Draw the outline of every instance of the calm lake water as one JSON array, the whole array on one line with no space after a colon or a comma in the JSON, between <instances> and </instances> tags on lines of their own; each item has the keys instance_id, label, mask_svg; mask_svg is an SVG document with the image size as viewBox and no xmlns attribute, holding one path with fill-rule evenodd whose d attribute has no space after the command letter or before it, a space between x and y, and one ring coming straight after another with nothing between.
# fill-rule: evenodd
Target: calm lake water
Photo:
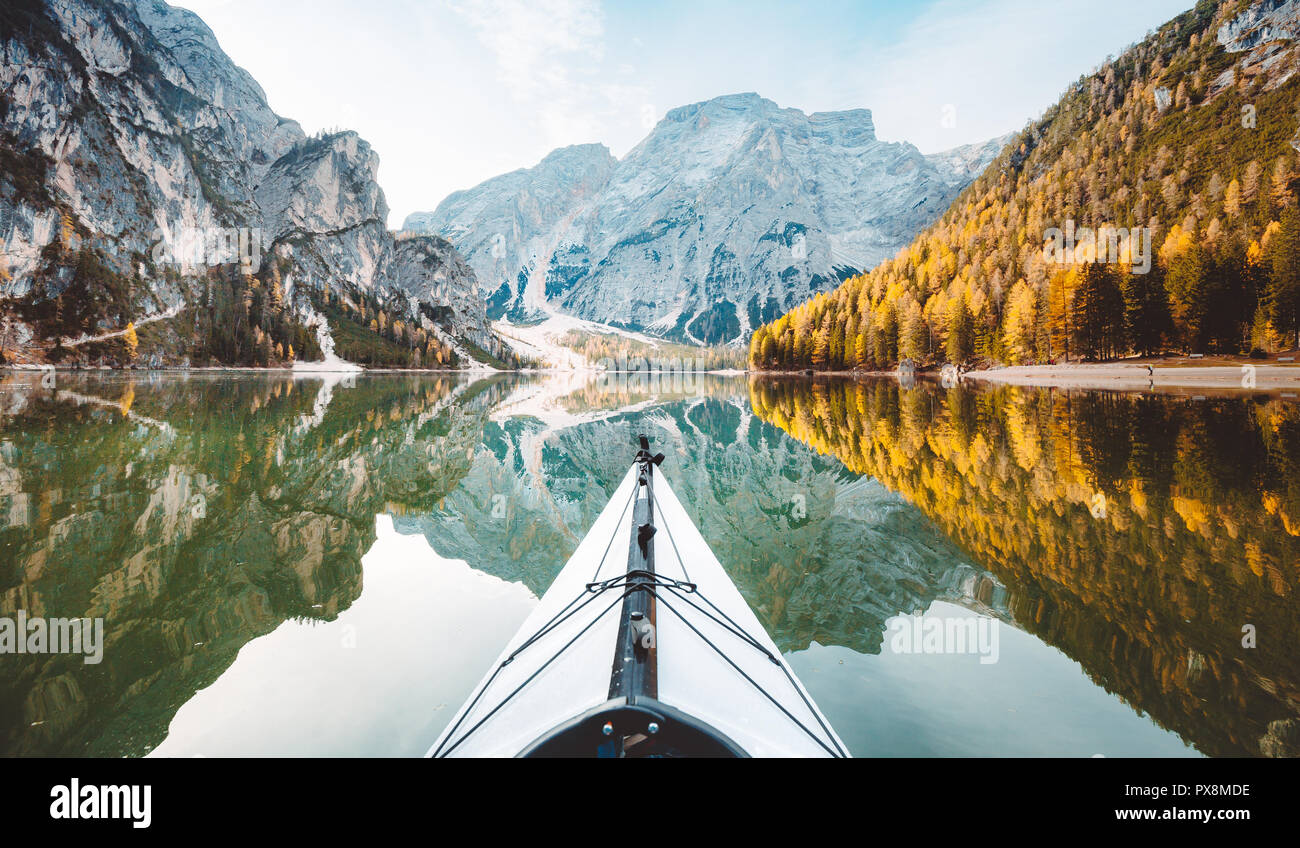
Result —
<instances>
[{"instance_id":1,"label":"calm lake water","mask_svg":"<svg viewBox=\"0 0 1300 848\"><path fill-rule=\"evenodd\" d=\"M364 375L353 379L154 374L40 377L0 375L0 616L102 617L104 657L0 653L0 754L186 755L422 755L570 555L625 471L642 431L667 455L663 472L734 580L855 755L1259 756L1300 752L1300 651L1296 647L1300 554L1300 403L1280 396L1184 397L747 377L668 380ZM997 641L934 653L907 637L931 621L966 623Z\"/></svg>"}]
</instances>

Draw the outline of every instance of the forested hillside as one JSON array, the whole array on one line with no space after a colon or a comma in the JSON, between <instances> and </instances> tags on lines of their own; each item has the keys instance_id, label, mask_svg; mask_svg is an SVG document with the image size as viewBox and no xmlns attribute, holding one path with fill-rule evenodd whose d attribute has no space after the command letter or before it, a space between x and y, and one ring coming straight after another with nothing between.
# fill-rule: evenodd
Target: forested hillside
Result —
<instances>
[{"instance_id":1,"label":"forested hillside","mask_svg":"<svg viewBox=\"0 0 1300 848\"><path fill-rule=\"evenodd\" d=\"M1071 86L1059 102L1016 137L940 219L897 256L754 331L749 358L754 368L887 369L905 357L920 363L991 361L1017 364L1060 359L1100 359L1170 350L1257 354L1296 347L1300 326L1300 165L1300 113L1300 4L1278 0L1206 0ZM1109 227L1133 232L1132 240L1103 238L1090 250L1083 233ZM1067 258L1058 248L1060 235L1078 233L1080 249Z\"/></svg>"}]
</instances>

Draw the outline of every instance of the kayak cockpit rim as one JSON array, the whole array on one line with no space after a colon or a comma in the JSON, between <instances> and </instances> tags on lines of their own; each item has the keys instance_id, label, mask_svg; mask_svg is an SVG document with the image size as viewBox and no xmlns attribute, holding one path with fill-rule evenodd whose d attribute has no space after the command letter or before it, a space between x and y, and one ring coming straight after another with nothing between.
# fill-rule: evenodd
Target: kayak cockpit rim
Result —
<instances>
[{"instance_id":1,"label":"kayak cockpit rim","mask_svg":"<svg viewBox=\"0 0 1300 848\"><path fill-rule=\"evenodd\" d=\"M650 698L616 699L590 710L553 729L520 752L519 758L584 757L631 757L664 756L710 758L750 758L746 751L720 731L677 709Z\"/></svg>"}]
</instances>

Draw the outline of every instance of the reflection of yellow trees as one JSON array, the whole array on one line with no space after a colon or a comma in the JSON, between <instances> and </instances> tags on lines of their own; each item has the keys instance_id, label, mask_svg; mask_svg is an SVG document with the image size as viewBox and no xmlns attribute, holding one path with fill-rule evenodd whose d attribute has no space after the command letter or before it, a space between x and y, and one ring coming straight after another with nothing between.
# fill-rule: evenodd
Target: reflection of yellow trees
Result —
<instances>
[{"instance_id":1,"label":"reflection of yellow trees","mask_svg":"<svg viewBox=\"0 0 1300 848\"><path fill-rule=\"evenodd\" d=\"M802 441L903 494L1013 589L1016 620L1077 658L1094 678L1210 753L1258 753L1269 722L1300 715L1300 658L1291 649L1300 558L1296 516L1300 516L1300 408L1281 402L1213 401L1195 405L1152 398L1005 388L976 392L927 386L904 392L893 382L755 380L749 389L755 413ZM1252 651L1241 648L1241 627L1247 623L1275 636Z\"/></svg>"}]
</instances>

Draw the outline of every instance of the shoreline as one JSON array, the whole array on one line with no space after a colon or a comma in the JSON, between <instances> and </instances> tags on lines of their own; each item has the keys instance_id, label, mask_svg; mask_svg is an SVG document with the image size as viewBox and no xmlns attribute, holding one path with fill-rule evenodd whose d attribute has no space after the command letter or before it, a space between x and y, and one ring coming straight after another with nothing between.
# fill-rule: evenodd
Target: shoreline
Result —
<instances>
[{"instance_id":1,"label":"shoreline","mask_svg":"<svg viewBox=\"0 0 1300 848\"><path fill-rule=\"evenodd\" d=\"M286 374L302 377L326 375L395 374L452 374L486 376L501 374L532 375L567 374L587 374L595 376L618 374L653 376L668 375L742 376L759 372L731 369L719 369L703 371L654 370L650 371L588 368L541 368L499 369L486 366L473 368L389 368L385 367L325 368L295 368L291 366L170 366L148 367L76 366L16 364L0 365L0 373L40 374L51 370L60 374L191 373L213 374L224 373Z\"/></svg>"},{"instance_id":2,"label":"shoreline","mask_svg":"<svg viewBox=\"0 0 1300 848\"><path fill-rule=\"evenodd\" d=\"M521 371L512 371L488 368L470 369L422 369L368 368L295 368L291 366L193 366L189 367L175 366L143 367L71 366L18 364L14 365L0 365L0 372L38 374L51 370L63 374L85 373L89 374L106 373L250 373L285 374L308 377L317 375L379 373L490 374L499 373L528 373Z\"/></svg>"},{"instance_id":3,"label":"shoreline","mask_svg":"<svg viewBox=\"0 0 1300 848\"><path fill-rule=\"evenodd\" d=\"M1300 363L1243 360L1229 364L1222 360L1212 360L1213 364L1199 365L1196 360L1178 359L1176 364L1150 363L1152 371L1148 374L1146 362L1085 363L1053 365L1007 366L967 371L959 379L996 385L1087 390L1154 391L1174 391L1202 389L1239 393L1275 390L1300 390ZM749 371L752 376L811 379L822 377L899 379L898 371L818 371L810 375L802 369L787 371ZM936 381L943 379L938 370L916 372L914 379Z\"/></svg>"},{"instance_id":4,"label":"shoreline","mask_svg":"<svg viewBox=\"0 0 1300 848\"><path fill-rule=\"evenodd\" d=\"M1300 389L1300 363L1252 362L1200 365L1182 359L1178 365L1151 364L1152 373L1148 375L1146 363L1100 363L998 367L965 372L960 379L995 385L1086 390L1152 391L1214 390L1238 393ZM124 374L135 373L206 374L275 374L302 378L388 374L428 374L488 377L495 375L537 375L587 373L595 377L618 374L650 377L680 374L673 371L630 371L587 369L495 369L491 368L439 369L370 368L329 370L271 366L219 366L146 368L41 366L25 364L0 364L0 373L39 374L50 370L62 374ZM900 379L897 371L818 371L810 375L803 370L782 371L719 369L689 373L698 376L753 376L802 379L833 378ZM935 381L942 379L939 371L921 371L913 379Z\"/></svg>"},{"instance_id":5,"label":"shoreline","mask_svg":"<svg viewBox=\"0 0 1300 848\"><path fill-rule=\"evenodd\" d=\"M1075 389L1114 389L1130 391L1169 389L1210 389L1246 392L1274 389L1300 389L1300 366L1287 364L1243 362L1231 365L1152 365L1150 374L1146 364L1118 363L1014 366L966 372L962 377L993 384Z\"/></svg>"}]
</instances>

